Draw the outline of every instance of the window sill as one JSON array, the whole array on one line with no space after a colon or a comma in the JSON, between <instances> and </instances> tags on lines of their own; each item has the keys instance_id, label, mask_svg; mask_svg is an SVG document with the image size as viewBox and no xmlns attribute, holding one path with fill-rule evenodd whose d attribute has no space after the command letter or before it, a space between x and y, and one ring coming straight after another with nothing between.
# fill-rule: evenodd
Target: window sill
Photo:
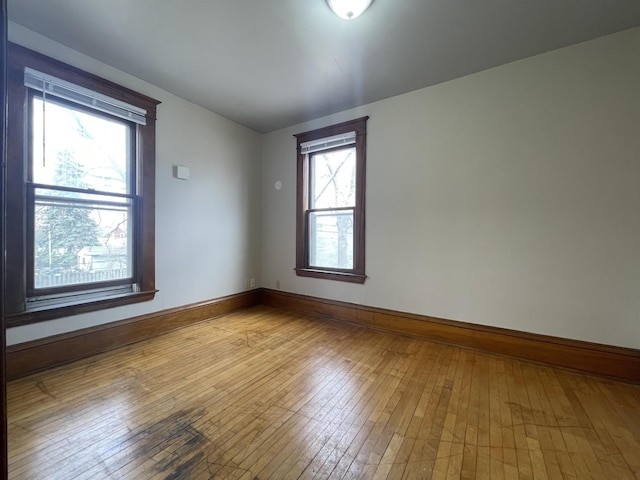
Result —
<instances>
[{"instance_id":1,"label":"window sill","mask_svg":"<svg viewBox=\"0 0 640 480\"><path fill-rule=\"evenodd\" d=\"M156 290L139 292L114 295L102 298L80 301L64 303L33 308L17 313L7 314L7 327L13 327L31 324L53 319L65 317L110 308L121 306L152 300L155 296Z\"/></svg>"},{"instance_id":2,"label":"window sill","mask_svg":"<svg viewBox=\"0 0 640 480\"><path fill-rule=\"evenodd\" d=\"M324 279L347 282L351 283L364 284L367 277L365 275L348 272L335 271L306 268L295 268L296 274L299 276Z\"/></svg>"}]
</instances>

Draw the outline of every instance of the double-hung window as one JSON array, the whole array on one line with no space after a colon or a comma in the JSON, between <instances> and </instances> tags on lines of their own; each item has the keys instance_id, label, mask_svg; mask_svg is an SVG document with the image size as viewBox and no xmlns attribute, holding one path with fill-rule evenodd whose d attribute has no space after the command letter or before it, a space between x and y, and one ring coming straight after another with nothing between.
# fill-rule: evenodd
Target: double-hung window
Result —
<instances>
[{"instance_id":1,"label":"double-hung window","mask_svg":"<svg viewBox=\"0 0 640 480\"><path fill-rule=\"evenodd\" d=\"M296 135L298 160L297 209L297 250L296 273L300 276L330 279L358 283L365 282L365 169L366 147L366 123L368 116L351 121Z\"/></svg>"},{"instance_id":2,"label":"double-hung window","mask_svg":"<svg viewBox=\"0 0 640 480\"><path fill-rule=\"evenodd\" d=\"M8 273L6 295L10 326L150 299L154 296L153 235L155 113L156 101L21 47L11 46L9 52L8 204L17 208L10 208L7 217Z\"/></svg>"}]
</instances>

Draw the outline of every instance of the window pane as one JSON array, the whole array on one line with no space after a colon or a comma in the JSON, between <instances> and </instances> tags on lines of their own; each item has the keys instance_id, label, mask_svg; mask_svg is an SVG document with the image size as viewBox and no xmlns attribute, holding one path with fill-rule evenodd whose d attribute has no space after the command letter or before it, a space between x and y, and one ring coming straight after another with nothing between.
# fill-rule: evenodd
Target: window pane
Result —
<instances>
[{"instance_id":1,"label":"window pane","mask_svg":"<svg viewBox=\"0 0 640 480\"><path fill-rule=\"evenodd\" d=\"M128 171L131 134L131 127L129 123L86 112L48 99L44 103L41 97L33 97L33 138L32 151L33 181L37 183L68 187L93 189L116 193L128 193L130 184Z\"/></svg>"},{"instance_id":2,"label":"window pane","mask_svg":"<svg viewBox=\"0 0 640 480\"><path fill-rule=\"evenodd\" d=\"M313 267L318 267L348 269L353 269L353 209L341 211L309 212L309 264Z\"/></svg>"},{"instance_id":3,"label":"window pane","mask_svg":"<svg viewBox=\"0 0 640 480\"><path fill-rule=\"evenodd\" d=\"M34 249L34 288L47 288L131 278L133 270L132 253L132 205L129 199L113 198L111 202L98 201L90 202L82 199L56 198L53 191L38 189L35 202Z\"/></svg>"},{"instance_id":4,"label":"window pane","mask_svg":"<svg viewBox=\"0 0 640 480\"><path fill-rule=\"evenodd\" d=\"M355 206L356 180L356 151L355 146L335 151L317 153L312 155L310 161L311 183L310 208L335 208Z\"/></svg>"}]
</instances>

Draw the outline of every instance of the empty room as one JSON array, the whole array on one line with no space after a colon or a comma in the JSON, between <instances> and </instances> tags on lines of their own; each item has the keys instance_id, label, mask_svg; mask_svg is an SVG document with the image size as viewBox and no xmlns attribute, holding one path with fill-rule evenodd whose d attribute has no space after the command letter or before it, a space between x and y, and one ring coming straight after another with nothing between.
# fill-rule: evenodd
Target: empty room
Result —
<instances>
[{"instance_id":1,"label":"empty room","mask_svg":"<svg viewBox=\"0 0 640 480\"><path fill-rule=\"evenodd\" d=\"M640 2L634 0L112 0L1 0L3 17L2 277L2 476L13 480L146 479L617 479L640 479Z\"/></svg>"}]
</instances>

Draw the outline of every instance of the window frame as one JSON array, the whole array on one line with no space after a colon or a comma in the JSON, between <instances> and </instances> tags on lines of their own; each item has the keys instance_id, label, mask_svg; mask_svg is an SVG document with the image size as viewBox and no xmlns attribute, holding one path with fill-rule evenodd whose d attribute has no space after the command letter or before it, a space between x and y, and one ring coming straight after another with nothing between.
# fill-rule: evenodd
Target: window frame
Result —
<instances>
[{"instance_id":1,"label":"window frame","mask_svg":"<svg viewBox=\"0 0 640 480\"><path fill-rule=\"evenodd\" d=\"M27 103L28 119L33 118L33 102L35 98L92 115L125 125L128 131L128 168L130 177L127 183L127 193L104 192L87 188L83 189L58 185L38 183L34 181L33 160L33 142L29 142L26 146L27 152L26 161L27 165L25 170L27 178L26 206L27 232L26 238L27 266L27 298L50 297L57 294L66 295L71 295L75 292L80 293L90 290L129 285L137 283L138 274L135 262L131 267L131 276L119 279L87 283L68 284L63 286L35 287L35 234L36 190L41 189L91 194L96 196L129 199L131 203L132 224L138 216L136 212L140 208L140 203L137 199L136 157L137 131L135 123L58 97L46 97L37 91L27 90ZM136 258L138 254L135 248L139 229L133 228L132 237L132 259ZM33 139L33 121L27 121L27 136ZM61 203L75 203L62 196ZM105 204L105 200L95 200L94 205Z\"/></svg>"},{"instance_id":2,"label":"window frame","mask_svg":"<svg viewBox=\"0 0 640 480\"><path fill-rule=\"evenodd\" d=\"M89 73L15 44L9 43L7 53L8 117L10 121L7 130L7 227L7 281L5 285L5 309L9 327L22 325L150 300L154 298L156 292L155 283L155 132L156 108L160 102ZM30 160L30 132L29 117L33 92L24 85L24 71L26 67L30 68L146 110L146 125L134 124L136 158L133 175L137 182L135 190L131 192L138 204L132 210L132 223L135 229L133 251L135 264L132 269L134 285L127 291L120 289L99 291L99 284L88 284L81 290L71 286L69 296L30 305L27 301L30 290L28 269L33 261L28 258L30 248L27 236L33 233L27 196L34 187L28 187ZM95 112L101 115L110 116L101 112Z\"/></svg>"},{"instance_id":3,"label":"window frame","mask_svg":"<svg viewBox=\"0 0 640 480\"><path fill-rule=\"evenodd\" d=\"M296 208L296 266L294 270L298 276L325 279L363 284L367 278L365 272L365 220L366 178L366 125L369 117L367 116L345 122L294 135L297 140L297 185ZM302 153L302 144L338 135L344 134L355 131L356 136L354 145L356 150L356 189L353 225L353 269L346 269L311 266L309 251L309 218L310 204L309 197L311 176L310 171L310 159L313 154Z\"/></svg>"}]
</instances>

